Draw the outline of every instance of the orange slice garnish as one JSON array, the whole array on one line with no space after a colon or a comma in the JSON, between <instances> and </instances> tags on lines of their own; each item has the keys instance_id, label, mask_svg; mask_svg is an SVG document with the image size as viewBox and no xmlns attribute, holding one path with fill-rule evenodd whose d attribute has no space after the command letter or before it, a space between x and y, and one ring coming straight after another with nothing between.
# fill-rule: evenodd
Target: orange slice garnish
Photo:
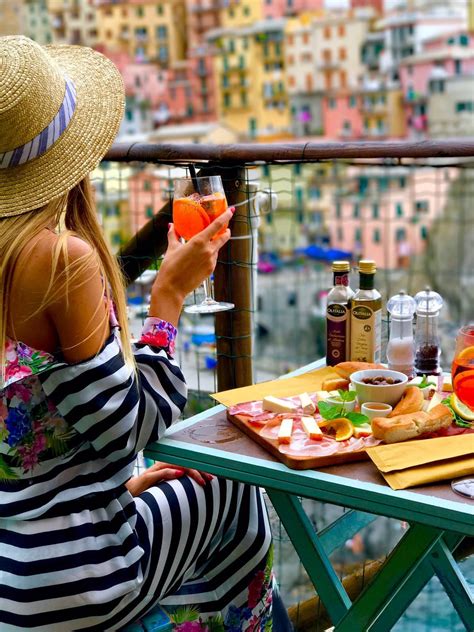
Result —
<instances>
[{"instance_id":1,"label":"orange slice garnish","mask_svg":"<svg viewBox=\"0 0 474 632\"><path fill-rule=\"evenodd\" d=\"M173 201L173 220L176 232L187 241L202 231L210 224L210 220L207 214L199 202L190 198L180 198Z\"/></svg>"},{"instance_id":2,"label":"orange slice garnish","mask_svg":"<svg viewBox=\"0 0 474 632\"><path fill-rule=\"evenodd\" d=\"M331 433L335 433L334 437L336 441L344 441L350 439L353 435L353 428L352 424L349 419L343 418L337 418L333 420L327 420L318 422L319 427Z\"/></svg>"},{"instance_id":3,"label":"orange slice garnish","mask_svg":"<svg viewBox=\"0 0 474 632\"><path fill-rule=\"evenodd\" d=\"M474 359L474 346L470 345L472 346L467 347L460 352L457 357L458 364L460 359L465 360L467 360Z\"/></svg>"}]
</instances>

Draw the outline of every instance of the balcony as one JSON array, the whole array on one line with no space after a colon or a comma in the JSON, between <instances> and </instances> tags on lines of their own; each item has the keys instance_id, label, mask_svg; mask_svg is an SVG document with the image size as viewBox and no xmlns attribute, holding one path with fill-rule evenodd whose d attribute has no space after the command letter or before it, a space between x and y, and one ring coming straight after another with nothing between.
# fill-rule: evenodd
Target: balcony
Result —
<instances>
[{"instance_id":1,"label":"balcony","mask_svg":"<svg viewBox=\"0 0 474 632\"><path fill-rule=\"evenodd\" d=\"M204 366L202 349L192 340L196 325L182 321L176 358L182 364L190 387L190 401L185 417L211 405L209 392L246 385L244 380L266 381L322 356L324 336L324 305L322 299L332 282L329 262L296 253L314 243L348 249L356 259L356 235L363 255L378 257L377 285L385 299L403 287L412 295L426 284L438 289L448 304L439 324L444 367L450 366L453 335L460 324L471 321L474 302L473 256L474 220L471 213L474 172L474 142L461 139L457 142L389 143L376 142L227 145L216 146L199 143L164 145L117 145L109 152L107 168L94 173L94 181L103 183L101 201L114 200L115 186L132 211L135 199L128 185L146 168L154 178L162 177L156 171L184 175L188 164L193 164L204 173L217 170L222 174L229 202L239 204L232 229L239 238L228 243L214 276L216 298L235 301L237 309L211 320L208 326L215 337L215 347L209 352L217 362L216 370ZM369 535L362 530L354 548L346 542L330 558L337 576L349 578L355 565L358 579L368 576L374 559L383 562L410 527L387 517L381 523L373 519ZM168 203L137 233L136 219L130 219L129 239L120 252L124 273L130 283L153 264L157 264L166 247L167 226L172 214ZM413 604L407 615L396 609L397 629L435 629L441 620L456 620L456 628L447 625L443 629L459 629L456 611L440 588L440 582L431 582L423 593L422 605ZM285 535L275 548L275 569L285 568L279 578L284 599L296 612L312 592L312 585L302 578L301 567ZM392 213L394 196L405 191L407 216L400 218L412 253L401 261L392 215L385 215L385 200ZM312 522L322 529L335 510L330 497L326 503L304 501ZM381 173L393 182L400 180L400 167L390 164L394 162L405 164L404 182L386 192L369 190ZM412 224L409 200L430 200L429 213L419 213L418 224ZM320 613L314 602L311 611L313 629L328 629L330 616ZM272 253L278 267L257 273L257 260L264 251ZM315 178L323 199L313 201L305 194ZM373 242L373 231L381 222L384 227L380 248ZM269 188L278 198L278 205L258 200ZM361 218L354 217L354 185L358 185ZM377 203L381 214L378 220L371 218L371 203ZM332 474L316 474L323 490ZM132 331L139 333L142 321L138 317L131 321ZM148 288L130 288L146 300ZM389 322L383 321L383 335L386 343ZM415 497L416 492L401 492L399 498ZM341 521L351 512L340 510ZM318 174L322 166L326 169L324 177ZM156 212L162 203L157 195ZM357 600L359 588L350 597ZM277 523L273 532L281 533Z\"/></svg>"}]
</instances>

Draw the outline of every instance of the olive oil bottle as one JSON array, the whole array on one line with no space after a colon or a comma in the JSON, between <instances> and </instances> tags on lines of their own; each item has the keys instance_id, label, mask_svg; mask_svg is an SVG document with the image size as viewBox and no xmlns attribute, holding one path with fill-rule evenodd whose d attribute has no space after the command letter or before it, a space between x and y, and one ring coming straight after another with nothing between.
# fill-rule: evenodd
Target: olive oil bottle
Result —
<instances>
[{"instance_id":1,"label":"olive oil bottle","mask_svg":"<svg viewBox=\"0 0 474 632\"><path fill-rule=\"evenodd\" d=\"M351 361L380 362L381 356L381 330L382 300L381 295L374 287L376 264L371 260L360 260L359 265L359 288L351 299Z\"/></svg>"},{"instance_id":2,"label":"olive oil bottle","mask_svg":"<svg viewBox=\"0 0 474 632\"><path fill-rule=\"evenodd\" d=\"M327 297L326 322L326 365L333 366L341 362L349 360L350 354L350 302L354 293L349 284L350 263L347 261L334 261L332 265L334 284Z\"/></svg>"}]
</instances>

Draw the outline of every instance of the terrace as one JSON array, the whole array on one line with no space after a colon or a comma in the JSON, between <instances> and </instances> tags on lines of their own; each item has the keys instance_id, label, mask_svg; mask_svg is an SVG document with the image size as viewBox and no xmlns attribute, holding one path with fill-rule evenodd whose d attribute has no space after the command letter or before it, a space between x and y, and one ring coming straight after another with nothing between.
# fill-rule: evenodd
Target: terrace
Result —
<instances>
[{"instance_id":1,"label":"terrace","mask_svg":"<svg viewBox=\"0 0 474 632\"><path fill-rule=\"evenodd\" d=\"M362 255L377 260L376 285L385 301L402 288L412 295L430 284L446 301L441 315L442 365L448 370L452 359L452 340L460 324L474 321L473 244L474 145L472 141L421 142L249 145L115 145L94 177L105 232L121 243L118 253L129 286L132 332L137 334L145 313L152 275L144 270L156 269L165 250L167 226L172 217L172 179L194 165L203 174L221 174L229 204L237 205L232 239L223 250L213 279L216 299L233 302L237 307L214 318L183 315L177 356L183 366L192 393L184 416L188 417L213 406L209 393L271 379L324 357L325 295L331 284L330 259L335 249L349 252L354 266ZM340 578L352 576L354 568L369 569L371 561L384 559L398 542L407 526L395 519L381 517L366 523L362 531L332 553L331 560ZM449 599L433 579L393 629L461 631L465 629ZM274 516L276 546L276 568L286 603L295 607L294 622L298 621L297 607L313 595L313 589L280 521ZM305 509L319 530L346 510L321 501L307 500ZM323 630L328 623L322 610L314 614L312 627L296 627L300 630ZM473 580L473 558L465 560L461 568ZM135 185L142 180L153 183L142 194ZM140 216L150 207L156 213L149 219ZM383 337L386 341L390 324L385 317Z\"/></svg>"}]
</instances>

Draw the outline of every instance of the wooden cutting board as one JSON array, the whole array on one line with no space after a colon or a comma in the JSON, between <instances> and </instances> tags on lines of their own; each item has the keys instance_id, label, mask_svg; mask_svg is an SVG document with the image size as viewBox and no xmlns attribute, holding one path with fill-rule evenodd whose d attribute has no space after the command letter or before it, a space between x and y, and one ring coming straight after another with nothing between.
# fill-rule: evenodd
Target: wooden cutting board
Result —
<instances>
[{"instance_id":1,"label":"wooden cutting board","mask_svg":"<svg viewBox=\"0 0 474 632\"><path fill-rule=\"evenodd\" d=\"M345 452L318 457L312 456L295 456L282 453L279 449L279 445L278 441L260 435L261 426L257 426L249 422L249 418L241 415L231 415L227 410L227 415L228 419L251 438L290 468L299 470L310 469L316 469L322 467L351 462L365 460L369 458L365 449L357 451Z\"/></svg>"}]
</instances>

